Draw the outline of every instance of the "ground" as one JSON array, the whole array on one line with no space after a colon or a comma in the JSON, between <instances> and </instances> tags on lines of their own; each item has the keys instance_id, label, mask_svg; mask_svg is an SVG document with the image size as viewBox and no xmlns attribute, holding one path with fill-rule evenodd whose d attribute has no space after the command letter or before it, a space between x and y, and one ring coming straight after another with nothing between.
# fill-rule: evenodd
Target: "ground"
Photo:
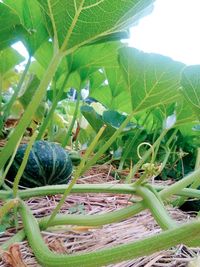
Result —
<instances>
[{"instance_id":1,"label":"ground","mask_svg":"<svg viewBox=\"0 0 200 267\"><path fill-rule=\"evenodd\" d=\"M153 235L161 231L148 210L146 210L141 213L133 217L118 223L109 224L102 227L84 227L66 226L57 228L52 231L43 231L43 235L45 240L51 249L60 253L72 253L98 250L102 248L106 248L140 239L147 236ZM73 194L68 197L63 206L61 211L62 213L97 214L113 211L121 208L130 205L130 195L98 194ZM150 256L119 263L108 267L180 267L187 266L192 257L198 254L200 249L193 249L180 245L169 250L156 253ZM28 245L27 241L23 241L18 244L14 244L9 251L4 253L2 262L0 260L0 267L12 266L13 267L23 267L27 266L36 267L40 266L35 259ZM112 166L106 165L93 167L84 177L79 179L78 183L119 183L119 180L115 180L112 176ZM32 198L27 201L34 214L38 218L48 214L53 210L61 196L57 195L42 198L38 197ZM172 207L168 207L168 210L174 219L178 221L186 221L190 219L190 215ZM15 230L11 228L0 236L0 244L12 236Z\"/></svg>"}]
</instances>

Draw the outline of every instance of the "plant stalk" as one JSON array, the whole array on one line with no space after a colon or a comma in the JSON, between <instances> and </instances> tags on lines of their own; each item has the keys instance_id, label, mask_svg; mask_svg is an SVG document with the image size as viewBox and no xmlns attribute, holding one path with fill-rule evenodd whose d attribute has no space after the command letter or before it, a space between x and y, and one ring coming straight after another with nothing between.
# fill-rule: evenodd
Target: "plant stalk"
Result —
<instances>
[{"instance_id":1,"label":"plant stalk","mask_svg":"<svg viewBox=\"0 0 200 267\"><path fill-rule=\"evenodd\" d=\"M78 94L76 102L75 110L73 116L73 118L67 132L67 134L65 138L62 143L62 147L65 147L68 143L70 139L70 137L72 133L73 128L76 121L78 114L79 106L80 104L81 94L78 90L77 94Z\"/></svg>"},{"instance_id":2,"label":"plant stalk","mask_svg":"<svg viewBox=\"0 0 200 267\"><path fill-rule=\"evenodd\" d=\"M31 120L44 96L46 89L50 82L57 69L58 66L62 58L62 54L58 53L53 57L51 62L37 90L32 99L32 100L27 107L19 123L16 127L6 145L3 149L0 154L0 170L3 168L8 159L11 155L13 152L13 148L18 141L19 139L24 133L28 125L30 124Z\"/></svg>"},{"instance_id":3,"label":"plant stalk","mask_svg":"<svg viewBox=\"0 0 200 267\"><path fill-rule=\"evenodd\" d=\"M145 206L149 208L152 214L159 225L163 230L171 229L177 226L176 223L177 222L174 222L166 210L162 201L159 200L153 192L152 192L147 188L143 186L138 186L137 188L136 186L136 191L143 199L145 203Z\"/></svg>"},{"instance_id":4,"label":"plant stalk","mask_svg":"<svg viewBox=\"0 0 200 267\"><path fill-rule=\"evenodd\" d=\"M3 184L8 172L10 167L12 164L15 157L16 153L21 141L22 137L21 136L16 146L15 145L15 149L12 156L9 161L7 166L6 166L5 170L0 178L0 186Z\"/></svg>"},{"instance_id":5,"label":"plant stalk","mask_svg":"<svg viewBox=\"0 0 200 267\"><path fill-rule=\"evenodd\" d=\"M103 126L99 131L96 136L95 138L88 148L78 168L75 173L73 178L70 183L68 187L65 191L62 197L56 207L53 211L46 226L47 227L54 218L60 209L62 205L63 205L66 198L68 196L76 182L80 176L82 172L82 169L84 165L86 160L88 157L90 153L92 153L99 139L103 133L105 129L105 126Z\"/></svg>"},{"instance_id":6,"label":"plant stalk","mask_svg":"<svg viewBox=\"0 0 200 267\"><path fill-rule=\"evenodd\" d=\"M31 62L31 56L29 56L29 57L24 70L17 86L10 100L7 105L5 105L3 117L3 122L6 119L10 112L10 110L12 106L16 100L21 89L24 82L30 66Z\"/></svg>"},{"instance_id":7,"label":"plant stalk","mask_svg":"<svg viewBox=\"0 0 200 267\"><path fill-rule=\"evenodd\" d=\"M56 95L50 110L46 117L45 118L40 128L39 133L37 139L38 140L40 140L44 134L45 131L48 126L49 122L52 117L57 106L57 104L60 99L60 98L62 95L64 89L69 77L69 73L68 73L65 78L63 83L61 87Z\"/></svg>"},{"instance_id":8,"label":"plant stalk","mask_svg":"<svg viewBox=\"0 0 200 267\"><path fill-rule=\"evenodd\" d=\"M101 193L124 194L135 194L136 190L132 185L124 184L119 184L121 185L115 184L77 184L72 187L71 193ZM69 185L49 185L51 186L46 186L34 188L23 190L19 190L18 192L18 196L22 199L27 199L33 197L44 196L48 195L63 194L66 189L67 189ZM191 197L192 198L200 198L200 190L187 188L183 188L182 190L175 193L175 195ZM3 200L13 197L13 196L12 192L3 190L0 190L0 199ZM155 189L159 192L165 189L169 189L169 186L154 186Z\"/></svg>"},{"instance_id":9,"label":"plant stalk","mask_svg":"<svg viewBox=\"0 0 200 267\"><path fill-rule=\"evenodd\" d=\"M33 135L32 135L30 140L25 151L25 153L21 164L16 175L15 180L14 178L13 190L13 194L14 198L16 198L18 193L18 187L20 180L20 179L23 174L25 168L28 161L29 155L31 151L33 144L37 136L38 132L36 130Z\"/></svg>"},{"instance_id":10,"label":"plant stalk","mask_svg":"<svg viewBox=\"0 0 200 267\"><path fill-rule=\"evenodd\" d=\"M171 196L171 195L176 194L181 191L181 190L189 185L194 181L199 178L200 174L200 169L196 169L198 170L194 171L179 181L167 187L160 192L160 196L165 199L166 199Z\"/></svg>"},{"instance_id":11,"label":"plant stalk","mask_svg":"<svg viewBox=\"0 0 200 267\"><path fill-rule=\"evenodd\" d=\"M122 131L126 126L130 120L133 116L135 112L133 111L132 111L123 122L120 126L115 132L109 139L99 150L93 157L90 161L89 160L83 169L82 174L86 171L97 162L97 161L102 155L112 144L120 134Z\"/></svg>"},{"instance_id":12,"label":"plant stalk","mask_svg":"<svg viewBox=\"0 0 200 267\"><path fill-rule=\"evenodd\" d=\"M163 138L166 134L168 130L166 129L162 131L160 135L154 143L151 148L148 149L143 156L134 166L131 172L128 177L127 182L128 183L130 183L131 178L135 176L135 175L144 163L148 158L150 155L152 151L152 148L154 149L159 145Z\"/></svg>"},{"instance_id":13,"label":"plant stalk","mask_svg":"<svg viewBox=\"0 0 200 267\"><path fill-rule=\"evenodd\" d=\"M28 208L22 203L20 208L20 212L22 217L23 222L25 231L30 245L33 250L34 254L41 265L45 267L68 267L66 266L75 267L79 266L86 267L100 267L111 263L115 263L126 260L131 259L142 256L146 256L158 251L164 250L181 243L192 242L190 241L195 240L200 237L200 221L198 220L178 226L173 229L168 230L153 236L138 241L132 242L128 244L119 245L115 247L88 253L84 253L76 255L70 255L58 254L51 251L49 249L45 243L40 233L40 229L36 220Z\"/></svg>"}]
</instances>

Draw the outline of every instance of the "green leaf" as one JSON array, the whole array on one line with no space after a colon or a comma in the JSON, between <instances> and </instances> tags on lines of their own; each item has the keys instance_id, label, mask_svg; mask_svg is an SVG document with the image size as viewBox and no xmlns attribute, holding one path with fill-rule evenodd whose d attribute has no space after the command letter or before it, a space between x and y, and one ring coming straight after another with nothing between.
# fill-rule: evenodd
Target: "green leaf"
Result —
<instances>
[{"instance_id":1,"label":"green leaf","mask_svg":"<svg viewBox=\"0 0 200 267\"><path fill-rule=\"evenodd\" d=\"M127 85L122 72L119 66L117 64L115 68L106 68L105 71L111 96L110 103L109 107L107 108L122 111L128 113L130 113L132 109L131 108L131 104L129 100L130 98L130 96L127 90L126 89Z\"/></svg>"},{"instance_id":2,"label":"green leaf","mask_svg":"<svg viewBox=\"0 0 200 267\"><path fill-rule=\"evenodd\" d=\"M182 73L181 81L182 89L181 91L184 95L188 103L196 113L199 118L200 118L200 74L200 65L196 65L192 66L189 66L184 69Z\"/></svg>"},{"instance_id":3,"label":"green leaf","mask_svg":"<svg viewBox=\"0 0 200 267\"><path fill-rule=\"evenodd\" d=\"M25 45L28 50L30 55L33 55L35 52L44 41L48 39L48 34L45 26L44 23L43 15L38 2L34 0L14 0L16 1L8 0L4 0L4 2L10 9L15 11L19 17L21 23L26 30L26 34L24 31L24 33L21 37Z\"/></svg>"},{"instance_id":4,"label":"green leaf","mask_svg":"<svg viewBox=\"0 0 200 267\"><path fill-rule=\"evenodd\" d=\"M5 49L0 51L0 73L1 75L6 73L8 71L12 69L21 62L25 59L25 58L18 53L15 49L11 48L7 48Z\"/></svg>"},{"instance_id":5,"label":"green leaf","mask_svg":"<svg viewBox=\"0 0 200 267\"><path fill-rule=\"evenodd\" d=\"M105 84L103 84L97 87L93 87L93 86L91 83L90 90L90 97L94 98L95 99L103 105L108 108L112 107L111 106L111 102L112 96L109 86Z\"/></svg>"},{"instance_id":6,"label":"green leaf","mask_svg":"<svg viewBox=\"0 0 200 267\"><path fill-rule=\"evenodd\" d=\"M100 128L104 125L106 125L106 128L101 138L107 138L111 137L114 133L121 125L127 117L128 116L123 115L116 111L111 110L107 110L103 112L102 116L95 111L93 107L89 106L82 106L81 108L81 112L83 115L87 120L96 133L98 132ZM137 125L131 122L123 129L123 133L131 130L136 128L138 126Z\"/></svg>"},{"instance_id":7,"label":"green leaf","mask_svg":"<svg viewBox=\"0 0 200 267\"><path fill-rule=\"evenodd\" d=\"M0 26L1 24L0 31L0 50L5 48L7 47L16 41L19 40L19 34L22 29L20 26L20 21L19 17L14 10L12 10L3 3L0 2Z\"/></svg>"},{"instance_id":8,"label":"green leaf","mask_svg":"<svg viewBox=\"0 0 200 267\"><path fill-rule=\"evenodd\" d=\"M42 78L45 72L45 70L40 64L38 61L32 61L29 70L30 75L31 74L36 75L39 80L42 80Z\"/></svg>"},{"instance_id":9,"label":"green leaf","mask_svg":"<svg viewBox=\"0 0 200 267\"><path fill-rule=\"evenodd\" d=\"M86 73L85 77L87 76L95 70L95 71L103 67L110 67L114 68L118 65L117 61L118 49L125 45L120 42L108 42L110 43L106 43L100 44L87 46L79 49L68 59L71 71L79 70L80 72L84 74L84 70Z\"/></svg>"},{"instance_id":10,"label":"green leaf","mask_svg":"<svg viewBox=\"0 0 200 267\"><path fill-rule=\"evenodd\" d=\"M15 86L19 80L20 73L19 73L14 69L12 69L8 71L4 74L3 73L2 82L2 86L3 92L7 91L10 87Z\"/></svg>"},{"instance_id":11,"label":"green leaf","mask_svg":"<svg viewBox=\"0 0 200 267\"><path fill-rule=\"evenodd\" d=\"M179 92L180 82L179 84L181 70L184 68L184 64L171 60L170 58L155 54L150 54L144 53L133 48L123 48L119 50L120 57L120 61L122 68L127 84L127 91L129 94L131 100L132 109L136 112L149 108L163 104L167 103L171 103L175 101L179 96Z\"/></svg>"},{"instance_id":12,"label":"green leaf","mask_svg":"<svg viewBox=\"0 0 200 267\"><path fill-rule=\"evenodd\" d=\"M125 120L128 117L116 111L112 110L107 110L103 112L102 118L105 124L108 125L117 130ZM137 125L131 122L129 122L123 130L123 132L124 132L137 128Z\"/></svg>"},{"instance_id":13,"label":"green leaf","mask_svg":"<svg viewBox=\"0 0 200 267\"><path fill-rule=\"evenodd\" d=\"M34 57L43 68L46 69L48 66L53 56L53 47L52 42L47 41L45 42L39 47L34 56Z\"/></svg>"},{"instance_id":14,"label":"green leaf","mask_svg":"<svg viewBox=\"0 0 200 267\"><path fill-rule=\"evenodd\" d=\"M49 32L53 33L52 39L57 41L58 46L63 51L64 51L85 45L101 38L128 28L128 26L140 18L144 13L145 8L152 4L153 0L126 0L128 1L120 0L101 0L97 1L91 0L62 0L58 1L50 0L38 0L43 8L45 15L48 14L46 19ZM49 25L49 21L51 21L51 26Z\"/></svg>"},{"instance_id":15,"label":"green leaf","mask_svg":"<svg viewBox=\"0 0 200 267\"><path fill-rule=\"evenodd\" d=\"M90 74L89 78L90 80L90 96L94 98L100 102L104 105L109 109L117 110L127 112L127 113L131 111L130 103L129 106L127 100L129 97L129 93L125 90L126 86L127 86L118 62L118 51L122 46L123 48L124 44L118 42L106 44L104 49L99 50L97 54L97 59L100 63L98 69L95 73ZM106 51L106 46L108 48ZM94 57L95 59L95 52Z\"/></svg>"},{"instance_id":16,"label":"green leaf","mask_svg":"<svg viewBox=\"0 0 200 267\"><path fill-rule=\"evenodd\" d=\"M96 44L109 42L114 41L118 41L124 39L128 39L130 37L129 30L126 30L118 32L114 33L111 33L111 34L104 37L100 37L100 39L98 39L93 42L90 43L92 44Z\"/></svg>"},{"instance_id":17,"label":"green leaf","mask_svg":"<svg viewBox=\"0 0 200 267\"><path fill-rule=\"evenodd\" d=\"M67 88L67 90L71 88L73 88L77 90L78 91L80 91L81 87L81 79L79 74L76 70L74 73L73 71L70 75L66 85L65 88Z\"/></svg>"},{"instance_id":18,"label":"green leaf","mask_svg":"<svg viewBox=\"0 0 200 267\"><path fill-rule=\"evenodd\" d=\"M95 108L93 108L89 106L81 106L81 112L95 131L98 132L99 130L103 125L102 116L97 113L94 109Z\"/></svg>"},{"instance_id":19,"label":"green leaf","mask_svg":"<svg viewBox=\"0 0 200 267\"><path fill-rule=\"evenodd\" d=\"M197 117L191 105L189 104L185 98L181 98L180 96L180 100L177 102L176 109L177 118L176 127L178 127L185 124L187 125L190 124L195 124L197 120Z\"/></svg>"}]
</instances>

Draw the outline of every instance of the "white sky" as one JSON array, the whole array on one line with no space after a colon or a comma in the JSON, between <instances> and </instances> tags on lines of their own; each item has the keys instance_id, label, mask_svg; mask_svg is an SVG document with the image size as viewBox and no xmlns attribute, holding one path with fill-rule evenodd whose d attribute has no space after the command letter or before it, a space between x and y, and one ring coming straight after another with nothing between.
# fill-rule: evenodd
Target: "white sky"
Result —
<instances>
[{"instance_id":1,"label":"white sky","mask_svg":"<svg viewBox=\"0 0 200 267\"><path fill-rule=\"evenodd\" d=\"M153 12L149 15L140 20L139 24L131 29L131 39L129 42L130 45L146 52L153 52L169 56L176 60L181 61L186 64L200 64L200 0L157 0L154 5L155 6Z\"/></svg>"}]
</instances>

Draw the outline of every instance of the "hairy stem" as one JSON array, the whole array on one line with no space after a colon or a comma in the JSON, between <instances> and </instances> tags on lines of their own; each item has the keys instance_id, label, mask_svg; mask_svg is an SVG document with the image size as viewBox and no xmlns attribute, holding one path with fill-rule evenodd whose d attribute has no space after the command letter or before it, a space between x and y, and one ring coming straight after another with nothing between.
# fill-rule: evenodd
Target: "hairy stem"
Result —
<instances>
[{"instance_id":1,"label":"hairy stem","mask_svg":"<svg viewBox=\"0 0 200 267\"><path fill-rule=\"evenodd\" d=\"M27 73L31 63L31 56L29 56L28 61L23 72L16 89L15 89L14 93L11 98L7 105L5 107L3 116L3 120L5 120L9 114L10 112L10 110L15 101L16 100L19 93L25 80Z\"/></svg>"},{"instance_id":2,"label":"hairy stem","mask_svg":"<svg viewBox=\"0 0 200 267\"><path fill-rule=\"evenodd\" d=\"M68 80L69 76L70 73L68 73L65 78L63 83L56 96L54 100L50 110L46 117L45 118L40 128L39 133L37 139L38 140L40 140L44 134L45 131L48 126L49 122L52 117L57 106L57 104L60 99L62 95L66 84Z\"/></svg>"},{"instance_id":3,"label":"hairy stem","mask_svg":"<svg viewBox=\"0 0 200 267\"><path fill-rule=\"evenodd\" d=\"M34 142L37 136L38 132L36 130L33 135L32 135L27 147L25 151L25 153L21 164L16 175L15 180L14 178L13 191L13 196L16 197L17 197L18 190L18 186L20 181L20 179L23 174L25 168L28 161L29 155L32 148Z\"/></svg>"},{"instance_id":4,"label":"hairy stem","mask_svg":"<svg viewBox=\"0 0 200 267\"><path fill-rule=\"evenodd\" d=\"M39 226L36 220L28 208L22 202L20 209L25 231L28 238L29 243L37 259L42 266L47 267L68 267L66 266L74 267L78 266L89 267L97 267L103 266L108 264L126 260L131 259L142 256L146 256L158 251L164 250L181 243L190 242L194 240L200 236L200 223L198 220L193 222L181 225L170 230L165 231L156 235L134 242L127 244L119 245L115 247L88 253L84 253L76 255L70 255L58 254L50 251L41 236Z\"/></svg>"},{"instance_id":5,"label":"hairy stem","mask_svg":"<svg viewBox=\"0 0 200 267\"><path fill-rule=\"evenodd\" d=\"M62 55L58 53L53 57L51 62L41 82L32 99L32 100L27 107L19 123L16 127L6 145L3 149L0 154L0 170L3 168L8 159L11 155L13 153L13 149L21 136L23 135L27 127L30 123L32 118L36 111L46 91L46 89L50 82L52 78L52 77L56 71L59 64L62 58Z\"/></svg>"},{"instance_id":6,"label":"hairy stem","mask_svg":"<svg viewBox=\"0 0 200 267\"><path fill-rule=\"evenodd\" d=\"M91 153L92 153L99 139L103 133L105 129L105 126L103 126L99 131L93 141L88 148L78 168L75 173L73 178L70 183L68 187L64 192L62 197L56 207L53 211L50 217L46 227L48 227L49 224L54 218L64 203L65 200L67 196L68 196L72 189L75 184L80 176L82 172L82 170L86 160L90 154Z\"/></svg>"},{"instance_id":7,"label":"hairy stem","mask_svg":"<svg viewBox=\"0 0 200 267\"><path fill-rule=\"evenodd\" d=\"M169 197L174 194L176 194L182 190L184 188L191 184L195 180L199 178L200 174L200 169L196 169L198 170L194 171L179 181L175 183L168 187L167 187L160 192L160 196L163 198L167 199Z\"/></svg>"},{"instance_id":8,"label":"hairy stem","mask_svg":"<svg viewBox=\"0 0 200 267\"><path fill-rule=\"evenodd\" d=\"M114 184L77 184L72 187L71 193L102 193L125 194L135 194L136 190L132 185L122 184L124 185ZM50 186L46 186L34 188L23 190L19 190L18 192L18 196L22 199L26 199L32 197L43 196L59 194L63 194L66 189L67 189L69 185L48 185ZM183 188L183 189L173 194L176 194L174 195L185 196L195 198L200 198L200 190L193 189L187 188ZM0 199L3 200L10 198L13 196L12 192L7 191L3 190L0 190ZM155 189L161 193L160 191L164 190L165 189L169 190L169 186L154 186ZM170 193L169 196L171 196Z\"/></svg>"},{"instance_id":9,"label":"hairy stem","mask_svg":"<svg viewBox=\"0 0 200 267\"><path fill-rule=\"evenodd\" d=\"M161 228L165 230L167 229L171 229L175 227L176 227L176 222L174 222L166 210L163 203L148 189L144 187L140 186L138 186L136 191L138 192L138 193L143 199L145 203L146 207L148 207L157 222L161 227Z\"/></svg>"}]
</instances>

